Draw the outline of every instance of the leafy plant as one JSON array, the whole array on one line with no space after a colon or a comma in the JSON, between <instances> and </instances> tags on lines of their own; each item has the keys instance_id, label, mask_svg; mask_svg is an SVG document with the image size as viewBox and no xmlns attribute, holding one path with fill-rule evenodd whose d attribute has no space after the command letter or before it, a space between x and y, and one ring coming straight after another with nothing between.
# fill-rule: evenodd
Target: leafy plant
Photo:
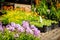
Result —
<instances>
[{"instance_id":1,"label":"leafy plant","mask_svg":"<svg viewBox=\"0 0 60 40\"><path fill-rule=\"evenodd\" d=\"M40 39L32 36L34 35L29 34L21 33L19 37L20 38L15 39L18 40L38 40ZM23 34L24 34L24 35L23 36Z\"/></svg>"},{"instance_id":2,"label":"leafy plant","mask_svg":"<svg viewBox=\"0 0 60 40\"><path fill-rule=\"evenodd\" d=\"M60 10L58 10L56 14L57 18L57 20L60 20Z\"/></svg>"},{"instance_id":3,"label":"leafy plant","mask_svg":"<svg viewBox=\"0 0 60 40\"><path fill-rule=\"evenodd\" d=\"M41 39L33 36L34 35L22 33L18 36L20 37L15 38L14 35L16 33L12 34L12 32L10 33L6 31L5 32L7 33L2 33L4 34L0 33L0 40L39 40Z\"/></svg>"},{"instance_id":4,"label":"leafy plant","mask_svg":"<svg viewBox=\"0 0 60 40\"><path fill-rule=\"evenodd\" d=\"M38 6L36 6L37 13L38 11L41 16L43 15L46 15L47 14L47 10L48 8L46 4L46 0L42 0Z\"/></svg>"},{"instance_id":5,"label":"leafy plant","mask_svg":"<svg viewBox=\"0 0 60 40\"><path fill-rule=\"evenodd\" d=\"M10 11L7 11L7 14L3 15L2 19L1 17L3 24L7 24L13 22L20 24L22 24L22 21L26 20L30 21L30 23L36 26L41 27L46 24L46 25L50 25L52 21L46 20L47 19L42 19L43 21L41 24L40 21L39 15L38 17L35 13L31 12L26 12L22 11L18 10L20 11L14 10ZM52 15L50 14L54 14L53 13L49 14L48 18L49 16L51 18ZM28 13L28 14L27 15L27 13ZM48 22L49 22L49 23L48 24Z\"/></svg>"},{"instance_id":6,"label":"leafy plant","mask_svg":"<svg viewBox=\"0 0 60 40\"><path fill-rule=\"evenodd\" d=\"M20 24L16 24L13 22L12 22L9 24L5 26L7 27L3 28L4 24L3 26L1 22L0 25L1 23L0 28L0 40L40 40L40 30L39 30L33 25L29 26L29 23L27 21L23 21L22 26ZM35 31L32 30L33 28L34 30Z\"/></svg>"},{"instance_id":7,"label":"leafy plant","mask_svg":"<svg viewBox=\"0 0 60 40\"><path fill-rule=\"evenodd\" d=\"M6 14L2 16L2 20L4 24L8 22L8 23L13 22L21 24L22 21L25 20L33 21L38 20L38 15L37 17L34 13L30 12L26 12L18 10L12 11L14 10L10 11L7 11L7 14ZM28 13L28 14L27 15L27 13Z\"/></svg>"},{"instance_id":8,"label":"leafy plant","mask_svg":"<svg viewBox=\"0 0 60 40\"><path fill-rule=\"evenodd\" d=\"M30 23L35 25L37 27L43 27L43 25L45 25L50 26L51 24L52 23L57 23L57 22L53 20L53 22L52 20L42 19L43 20L41 24L38 20L38 22L34 21L30 22Z\"/></svg>"},{"instance_id":9,"label":"leafy plant","mask_svg":"<svg viewBox=\"0 0 60 40\"><path fill-rule=\"evenodd\" d=\"M54 20L58 19L57 18L56 13L57 12L55 7L53 5L50 10L50 14L49 12L46 17L49 19Z\"/></svg>"}]
</instances>

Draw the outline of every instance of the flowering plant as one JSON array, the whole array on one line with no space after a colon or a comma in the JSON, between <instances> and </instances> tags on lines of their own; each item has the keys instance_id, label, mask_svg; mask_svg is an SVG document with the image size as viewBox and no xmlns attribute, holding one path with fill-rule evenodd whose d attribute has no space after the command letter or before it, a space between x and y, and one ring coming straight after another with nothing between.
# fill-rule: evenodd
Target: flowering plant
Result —
<instances>
[{"instance_id":1,"label":"flowering plant","mask_svg":"<svg viewBox=\"0 0 60 40\"><path fill-rule=\"evenodd\" d=\"M23 21L22 26L19 24L15 24L17 23L12 22L9 24L5 26L1 23L0 24L0 36L1 38L0 39L2 40L25 40L23 39L28 40L33 40L31 39L36 40L40 40L40 31L33 25L29 25L29 22L27 21ZM2 38L3 36L3 39Z\"/></svg>"}]
</instances>

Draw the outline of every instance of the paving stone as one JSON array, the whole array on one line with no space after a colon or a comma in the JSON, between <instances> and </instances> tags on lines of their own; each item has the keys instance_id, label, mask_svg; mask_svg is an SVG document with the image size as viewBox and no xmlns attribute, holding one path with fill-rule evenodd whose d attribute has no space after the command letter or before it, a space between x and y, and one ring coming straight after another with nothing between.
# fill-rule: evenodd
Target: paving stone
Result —
<instances>
[{"instance_id":1,"label":"paving stone","mask_svg":"<svg viewBox=\"0 0 60 40\"><path fill-rule=\"evenodd\" d=\"M41 33L41 40L57 40L60 35L60 28L57 28L55 29L45 33Z\"/></svg>"}]
</instances>

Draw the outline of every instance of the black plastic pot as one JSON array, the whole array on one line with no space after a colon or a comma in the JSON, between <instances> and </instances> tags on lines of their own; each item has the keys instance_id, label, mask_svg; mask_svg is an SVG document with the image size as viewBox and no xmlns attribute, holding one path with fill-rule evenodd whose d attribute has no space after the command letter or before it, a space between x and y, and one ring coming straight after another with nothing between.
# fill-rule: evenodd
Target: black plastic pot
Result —
<instances>
[{"instance_id":1,"label":"black plastic pot","mask_svg":"<svg viewBox=\"0 0 60 40\"><path fill-rule=\"evenodd\" d=\"M48 32L48 31L52 30L51 27L52 26L43 25L43 27L37 27L41 32L42 33Z\"/></svg>"},{"instance_id":2,"label":"black plastic pot","mask_svg":"<svg viewBox=\"0 0 60 40\"><path fill-rule=\"evenodd\" d=\"M50 25L49 27L48 25L49 30L48 31L52 30Z\"/></svg>"},{"instance_id":3,"label":"black plastic pot","mask_svg":"<svg viewBox=\"0 0 60 40\"><path fill-rule=\"evenodd\" d=\"M60 27L60 19L58 22L58 26Z\"/></svg>"},{"instance_id":4,"label":"black plastic pot","mask_svg":"<svg viewBox=\"0 0 60 40\"><path fill-rule=\"evenodd\" d=\"M43 25L43 32L46 32L50 30L50 27L46 26L48 25Z\"/></svg>"},{"instance_id":5,"label":"black plastic pot","mask_svg":"<svg viewBox=\"0 0 60 40\"><path fill-rule=\"evenodd\" d=\"M42 34L43 31L43 28L42 27L38 27L38 28Z\"/></svg>"},{"instance_id":6,"label":"black plastic pot","mask_svg":"<svg viewBox=\"0 0 60 40\"><path fill-rule=\"evenodd\" d=\"M56 26L55 23L51 23L51 29L55 29Z\"/></svg>"},{"instance_id":7,"label":"black plastic pot","mask_svg":"<svg viewBox=\"0 0 60 40\"><path fill-rule=\"evenodd\" d=\"M47 32L51 30L52 30L51 27L52 26L43 25L43 32Z\"/></svg>"},{"instance_id":8,"label":"black plastic pot","mask_svg":"<svg viewBox=\"0 0 60 40\"><path fill-rule=\"evenodd\" d=\"M56 23L54 28L58 28L58 23Z\"/></svg>"}]
</instances>

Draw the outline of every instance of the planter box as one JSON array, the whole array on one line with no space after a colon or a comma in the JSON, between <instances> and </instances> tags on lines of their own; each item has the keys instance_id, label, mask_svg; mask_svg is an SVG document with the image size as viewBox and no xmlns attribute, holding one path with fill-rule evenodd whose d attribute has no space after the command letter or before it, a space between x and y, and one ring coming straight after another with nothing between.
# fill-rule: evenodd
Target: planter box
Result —
<instances>
[{"instance_id":1,"label":"planter box","mask_svg":"<svg viewBox=\"0 0 60 40\"><path fill-rule=\"evenodd\" d=\"M5 2L1 2L1 9L4 9L4 5L6 9L7 8L8 10L8 8L12 8L12 6L14 10L14 3L10 3L6 2L5 4Z\"/></svg>"}]
</instances>

